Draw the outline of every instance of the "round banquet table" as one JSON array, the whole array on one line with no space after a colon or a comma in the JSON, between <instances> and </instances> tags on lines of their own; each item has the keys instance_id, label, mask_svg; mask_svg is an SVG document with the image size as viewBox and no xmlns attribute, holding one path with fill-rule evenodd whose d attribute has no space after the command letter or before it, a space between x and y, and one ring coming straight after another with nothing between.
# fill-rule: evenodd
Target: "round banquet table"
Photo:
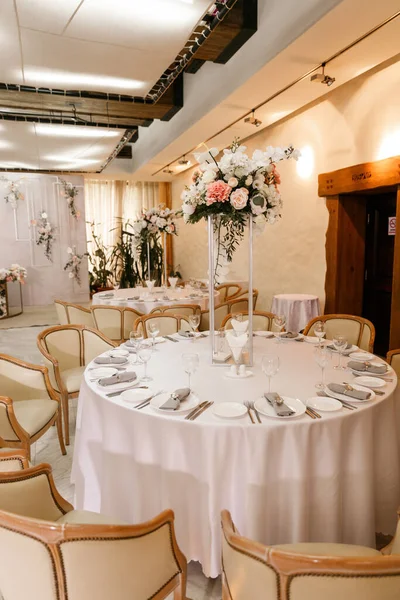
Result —
<instances>
[{"instance_id":1,"label":"round banquet table","mask_svg":"<svg viewBox=\"0 0 400 600\"><path fill-rule=\"evenodd\" d=\"M149 293L148 288L140 287L128 288L93 294L92 303L96 305L127 306L145 314L149 313L158 306L173 306L177 304L196 304L200 305L202 310L207 310L209 305L209 293L206 291L184 288L169 288L165 289L158 287L153 288L153 293ZM216 305L218 304L220 293L215 291L214 296ZM108 294L114 294L111 299Z\"/></svg>"},{"instance_id":2,"label":"round banquet table","mask_svg":"<svg viewBox=\"0 0 400 600\"><path fill-rule=\"evenodd\" d=\"M149 406L139 411L119 397L107 398L96 383L89 380L86 370L79 397L76 439L72 472L77 508L103 512L126 522L139 523L152 518L166 508L175 510L178 543L188 560L199 561L206 576L216 577L220 572L220 511L225 508L231 511L235 523L242 534L267 544L321 541L350 543L375 546L375 532L393 533L396 525L396 511L400 498L400 413L396 374L384 387L385 394L371 401L357 404L358 410L323 413L321 419L314 420L305 415L289 420L261 416L262 424L252 424L247 416L233 420L221 420L209 408L196 421L186 421L182 415L159 413ZM254 337L254 377L238 380L225 377L226 368L209 365L209 338L159 344L148 365L154 390L171 391L188 384L181 365L181 353L197 351L200 357L200 366L192 381L193 389L201 400L236 401L254 400L266 390L266 379L259 366L263 353L279 353L282 368L272 382L272 390L303 400L315 395L315 382L320 379L320 370L313 358L313 346L307 343L283 342L278 345L273 340ZM331 364L326 370L327 382L353 381L350 371L334 371ZM143 366L132 367L140 377Z\"/></svg>"},{"instance_id":3,"label":"round banquet table","mask_svg":"<svg viewBox=\"0 0 400 600\"><path fill-rule=\"evenodd\" d=\"M320 306L318 297L310 294L277 294L273 298L271 311L275 314L282 314L286 316L286 330L298 332L304 329L311 319L320 315Z\"/></svg>"}]
</instances>

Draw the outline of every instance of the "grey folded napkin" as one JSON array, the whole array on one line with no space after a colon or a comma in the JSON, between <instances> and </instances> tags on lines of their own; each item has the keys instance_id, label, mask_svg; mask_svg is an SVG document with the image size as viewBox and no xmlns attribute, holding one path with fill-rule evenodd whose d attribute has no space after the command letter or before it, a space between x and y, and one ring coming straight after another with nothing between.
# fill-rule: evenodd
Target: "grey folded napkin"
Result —
<instances>
[{"instance_id":1,"label":"grey folded napkin","mask_svg":"<svg viewBox=\"0 0 400 600\"><path fill-rule=\"evenodd\" d=\"M128 360L124 357L116 357L104 356L100 356L96 358L95 357L94 362L97 364L114 364L116 365L121 364L125 364Z\"/></svg>"},{"instance_id":2,"label":"grey folded napkin","mask_svg":"<svg viewBox=\"0 0 400 600\"><path fill-rule=\"evenodd\" d=\"M181 330L177 332L180 336L189 338L193 336L193 333L189 331L185 331Z\"/></svg>"},{"instance_id":3,"label":"grey folded napkin","mask_svg":"<svg viewBox=\"0 0 400 600\"><path fill-rule=\"evenodd\" d=\"M140 296L135 296L131 297L128 297L127 300L139 300L140 298Z\"/></svg>"},{"instance_id":4,"label":"grey folded napkin","mask_svg":"<svg viewBox=\"0 0 400 600\"><path fill-rule=\"evenodd\" d=\"M277 415L281 417L290 416L294 414L294 411L291 409L282 401L282 403L278 404L279 401L282 400L278 394L274 392L264 393L264 396L268 402L274 409Z\"/></svg>"},{"instance_id":5,"label":"grey folded napkin","mask_svg":"<svg viewBox=\"0 0 400 600\"><path fill-rule=\"evenodd\" d=\"M297 332L293 332L289 331L284 333L281 335L281 338L286 339L293 339L298 337L298 333Z\"/></svg>"},{"instance_id":6,"label":"grey folded napkin","mask_svg":"<svg viewBox=\"0 0 400 600\"><path fill-rule=\"evenodd\" d=\"M113 385L119 383L127 383L135 381L137 378L136 372L126 372L124 373L116 374L112 376L99 379L98 384L102 386L106 386Z\"/></svg>"},{"instance_id":7,"label":"grey folded napkin","mask_svg":"<svg viewBox=\"0 0 400 600\"><path fill-rule=\"evenodd\" d=\"M364 372L368 372L376 374L382 375L386 374L388 369L386 364L382 364L378 366L376 365L371 365L371 363L367 361L365 362L354 361L350 361L347 366L352 369L357 371Z\"/></svg>"},{"instance_id":8,"label":"grey folded napkin","mask_svg":"<svg viewBox=\"0 0 400 600\"><path fill-rule=\"evenodd\" d=\"M177 390L171 394L170 398L162 405L158 408L168 410L177 410L180 406L180 402L186 399L190 394L190 388L183 388Z\"/></svg>"},{"instance_id":9,"label":"grey folded napkin","mask_svg":"<svg viewBox=\"0 0 400 600\"><path fill-rule=\"evenodd\" d=\"M353 345L349 343L347 343L346 348L345 348L343 353L349 352L352 349ZM334 351L337 351L334 345L333 344L329 344L328 346L327 344L327 348Z\"/></svg>"},{"instance_id":10,"label":"grey folded napkin","mask_svg":"<svg viewBox=\"0 0 400 600\"><path fill-rule=\"evenodd\" d=\"M363 400L368 400L371 396L371 392L365 392L360 390L352 389L348 389L352 387L340 384L331 383L327 386L329 390L335 393L339 393L356 399Z\"/></svg>"}]
</instances>

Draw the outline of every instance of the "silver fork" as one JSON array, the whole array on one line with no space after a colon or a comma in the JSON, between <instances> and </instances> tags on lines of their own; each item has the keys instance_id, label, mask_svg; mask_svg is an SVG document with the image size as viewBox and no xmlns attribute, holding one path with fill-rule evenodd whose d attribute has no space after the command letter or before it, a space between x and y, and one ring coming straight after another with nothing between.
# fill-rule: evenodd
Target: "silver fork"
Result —
<instances>
[{"instance_id":1,"label":"silver fork","mask_svg":"<svg viewBox=\"0 0 400 600\"><path fill-rule=\"evenodd\" d=\"M259 423L262 423L259 413L255 406L254 401L251 401L250 403L249 401L250 407L254 412L256 416Z\"/></svg>"},{"instance_id":2,"label":"silver fork","mask_svg":"<svg viewBox=\"0 0 400 600\"><path fill-rule=\"evenodd\" d=\"M252 423L255 424L255 422L250 409L251 409L250 402L247 402L247 401L243 404L246 406L249 417Z\"/></svg>"}]
</instances>

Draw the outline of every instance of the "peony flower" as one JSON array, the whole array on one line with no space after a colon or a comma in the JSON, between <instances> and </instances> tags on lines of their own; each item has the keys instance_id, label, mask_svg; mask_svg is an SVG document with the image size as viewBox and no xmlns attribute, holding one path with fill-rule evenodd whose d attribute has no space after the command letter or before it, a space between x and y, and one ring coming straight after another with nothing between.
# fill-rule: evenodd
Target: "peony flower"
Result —
<instances>
[{"instance_id":1,"label":"peony flower","mask_svg":"<svg viewBox=\"0 0 400 600\"><path fill-rule=\"evenodd\" d=\"M206 194L206 198L207 206L216 202L224 202L228 200L232 189L228 184L221 180L218 180L208 185Z\"/></svg>"},{"instance_id":2,"label":"peony flower","mask_svg":"<svg viewBox=\"0 0 400 600\"><path fill-rule=\"evenodd\" d=\"M228 185L232 188L237 187L238 183L239 183L237 178L235 177L230 177L228 181Z\"/></svg>"},{"instance_id":3,"label":"peony flower","mask_svg":"<svg viewBox=\"0 0 400 600\"><path fill-rule=\"evenodd\" d=\"M249 193L247 189L242 187L235 190L231 193L230 200L231 205L237 210L239 210L243 209L247 205Z\"/></svg>"},{"instance_id":4,"label":"peony flower","mask_svg":"<svg viewBox=\"0 0 400 600\"><path fill-rule=\"evenodd\" d=\"M216 178L216 172L212 169L207 169L203 174L201 178L202 182L206 184L209 183L213 182Z\"/></svg>"}]
</instances>

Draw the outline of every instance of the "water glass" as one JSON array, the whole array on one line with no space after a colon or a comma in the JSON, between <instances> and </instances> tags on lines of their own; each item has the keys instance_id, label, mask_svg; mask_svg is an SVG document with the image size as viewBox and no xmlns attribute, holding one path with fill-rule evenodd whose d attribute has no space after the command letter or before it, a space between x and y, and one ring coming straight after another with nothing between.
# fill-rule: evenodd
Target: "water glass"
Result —
<instances>
[{"instance_id":1,"label":"water glass","mask_svg":"<svg viewBox=\"0 0 400 600\"><path fill-rule=\"evenodd\" d=\"M339 357L338 365L334 366L335 371L336 370L346 370L346 366L342 366L342 355L345 350L347 346L347 338L343 335L340 333L335 333L333 336L333 344L334 348L338 351Z\"/></svg>"},{"instance_id":2,"label":"water glass","mask_svg":"<svg viewBox=\"0 0 400 600\"><path fill-rule=\"evenodd\" d=\"M146 382L150 381L153 379L151 377L147 375L147 364L151 357L152 353L152 348L150 347L146 344L140 344L138 348L138 353L137 351L138 356L144 364L144 375L141 379L141 381Z\"/></svg>"},{"instance_id":3,"label":"water glass","mask_svg":"<svg viewBox=\"0 0 400 600\"><path fill-rule=\"evenodd\" d=\"M155 340L160 331L160 328L158 320L151 320L149 324L148 325L148 330L152 337L152 345L153 351L155 348Z\"/></svg>"},{"instance_id":4,"label":"water glass","mask_svg":"<svg viewBox=\"0 0 400 600\"><path fill-rule=\"evenodd\" d=\"M271 378L276 375L279 371L280 363L280 358L276 355L271 354L267 354L262 356L262 369L265 374L268 378L268 394L271 390Z\"/></svg>"},{"instance_id":5,"label":"water glass","mask_svg":"<svg viewBox=\"0 0 400 600\"><path fill-rule=\"evenodd\" d=\"M278 315L279 314L275 314L273 318L273 323L277 329L278 329L279 333L277 337L278 338L276 343L280 343L281 341L281 335L286 324L286 316L282 314Z\"/></svg>"},{"instance_id":6,"label":"water glass","mask_svg":"<svg viewBox=\"0 0 400 600\"><path fill-rule=\"evenodd\" d=\"M191 375L197 371L199 364L199 355L196 353L183 353L182 356L182 361L183 367L188 376L188 383L189 391L191 388Z\"/></svg>"},{"instance_id":7,"label":"water glass","mask_svg":"<svg viewBox=\"0 0 400 600\"><path fill-rule=\"evenodd\" d=\"M321 381L315 385L316 388L321 390L325 388L325 379L324 375L325 373L325 369L329 362L331 358L331 354L326 347L320 347L315 349L314 354L314 358L316 362L321 369Z\"/></svg>"},{"instance_id":8,"label":"water glass","mask_svg":"<svg viewBox=\"0 0 400 600\"><path fill-rule=\"evenodd\" d=\"M317 338L318 336L319 341L319 345L322 346L322 341L326 334L326 326L324 322L322 321L317 321L314 325L314 333Z\"/></svg>"}]
</instances>

